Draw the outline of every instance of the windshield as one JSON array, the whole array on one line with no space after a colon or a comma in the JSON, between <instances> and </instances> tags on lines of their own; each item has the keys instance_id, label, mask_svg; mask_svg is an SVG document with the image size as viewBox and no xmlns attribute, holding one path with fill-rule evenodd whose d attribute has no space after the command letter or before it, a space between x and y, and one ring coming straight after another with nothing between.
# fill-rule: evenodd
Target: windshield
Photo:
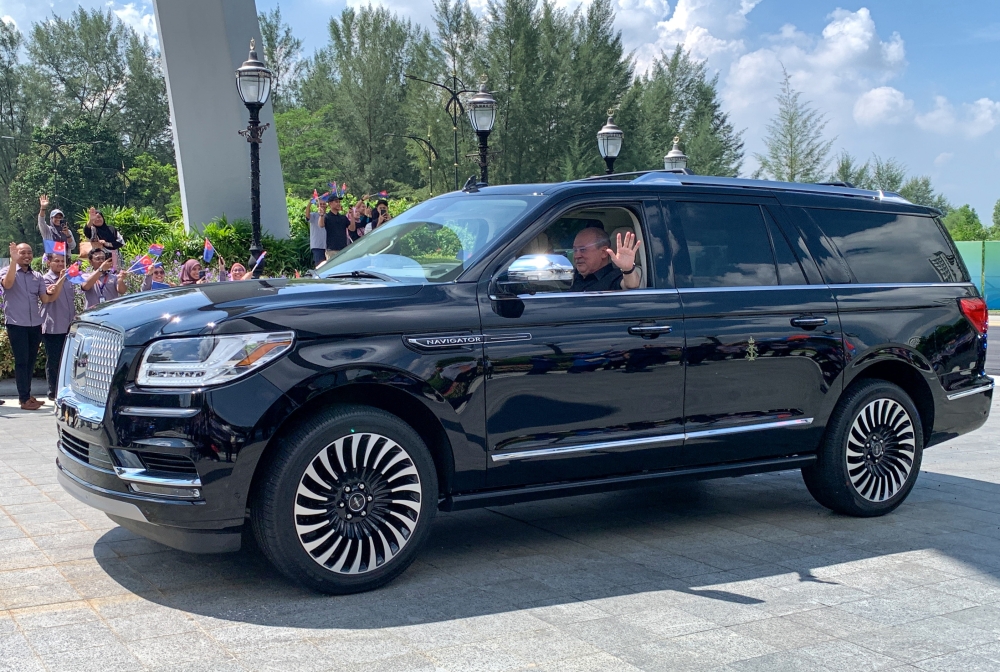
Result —
<instances>
[{"instance_id":1,"label":"windshield","mask_svg":"<svg viewBox=\"0 0 1000 672\"><path fill-rule=\"evenodd\" d=\"M366 234L339 253L315 272L321 277L356 274L407 282L448 282L458 277L466 266L476 261L488 244L506 231L510 225L539 200L541 196L509 196L473 197L460 196L434 199L416 205L377 229Z\"/></svg>"}]
</instances>

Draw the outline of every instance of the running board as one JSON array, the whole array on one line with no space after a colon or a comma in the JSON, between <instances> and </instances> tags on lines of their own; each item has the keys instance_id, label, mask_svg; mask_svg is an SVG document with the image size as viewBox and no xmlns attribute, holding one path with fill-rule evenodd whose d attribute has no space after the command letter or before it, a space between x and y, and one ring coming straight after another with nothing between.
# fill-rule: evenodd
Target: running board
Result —
<instances>
[{"instance_id":1,"label":"running board","mask_svg":"<svg viewBox=\"0 0 1000 672\"><path fill-rule=\"evenodd\" d=\"M439 511L454 511L511 504L544 499L596 493L658 484L673 480L700 480L796 469L813 464L818 457L814 454L790 457L652 472L596 479L526 486L446 496L439 501Z\"/></svg>"}]
</instances>

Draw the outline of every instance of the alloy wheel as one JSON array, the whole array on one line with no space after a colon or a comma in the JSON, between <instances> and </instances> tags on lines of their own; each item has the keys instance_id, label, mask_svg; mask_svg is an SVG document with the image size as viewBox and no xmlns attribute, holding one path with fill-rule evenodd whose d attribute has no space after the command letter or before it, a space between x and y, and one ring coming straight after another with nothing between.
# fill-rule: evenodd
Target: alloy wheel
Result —
<instances>
[{"instance_id":1,"label":"alloy wheel","mask_svg":"<svg viewBox=\"0 0 1000 672\"><path fill-rule=\"evenodd\" d=\"M880 502L890 499L903 487L913 468L915 449L913 424L910 415L901 404L891 398L879 398L869 403L856 415L847 439L846 459L848 472L853 486L859 495L869 501Z\"/></svg>"},{"instance_id":2,"label":"alloy wheel","mask_svg":"<svg viewBox=\"0 0 1000 672\"><path fill-rule=\"evenodd\" d=\"M342 574L362 574L382 566L397 556L413 535L421 510L421 483L415 464L405 449L389 438L376 433L352 433L338 439L319 451L302 474L297 488L294 511L295 531L302 546L314 561L329 571Z\"/></svg>"}]
</instances>

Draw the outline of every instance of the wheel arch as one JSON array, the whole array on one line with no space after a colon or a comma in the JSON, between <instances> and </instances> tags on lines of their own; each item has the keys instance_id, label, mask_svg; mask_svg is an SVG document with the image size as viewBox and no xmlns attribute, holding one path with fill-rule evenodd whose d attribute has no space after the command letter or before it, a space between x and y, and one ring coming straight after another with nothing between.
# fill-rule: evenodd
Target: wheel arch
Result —
<instances>
[{"instance_id":1,"label":"wheel arch","mask_svg":"<svg viewBox=\"0 0 1000 672\"><path fill-rule=\"evenodd\" d=\"M426 444L436 467L440 495L450 492L454 474L454 459L453 444L441 421L425 402L416 397L412 391L415 385L421 389L420 381L409 379L402 385L364 380L351 382L338 375L342 383L321 392L311 394L276 427L255 465L248 493L248 505L277 443L299 419L319 409L340 404L365 405L377 408L398 417L416 431ZM397 374L394 378L396 383L402 383ZM290 396L295 396L294 391L290 391Z\"/></svg>"},{"instance_id":2,"label":"wheel arch","mask_svg":"<svg viewBox=\"0 0 1000 672\"><path fill-rule=\"evenodd\" d=\"M910 396L920 415L925 447L929 440L933 431L935 416L935 398L926 375L914 364L912 358L904 358L896 356L892 353L882 353L881 357L871 357L866 360L864 367L855 373L845 389L861 381L873 379L881 379L899 386Z\"/></svg>"}]
</instances>

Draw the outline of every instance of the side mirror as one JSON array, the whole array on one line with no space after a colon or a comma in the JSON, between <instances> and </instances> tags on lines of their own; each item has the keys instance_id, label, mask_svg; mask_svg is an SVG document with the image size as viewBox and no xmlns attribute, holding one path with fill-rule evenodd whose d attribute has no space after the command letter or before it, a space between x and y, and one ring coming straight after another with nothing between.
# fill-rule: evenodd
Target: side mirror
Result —
<instances>
[{"instance_id":1,"label":"side mirror","mask_svg":"<svg viewBox=\"0 0 1000 672\"><path fill-rule=\"evenodd\" d=\"M515 297L522 293L534 294L540 291L564 291L572 285L574 274L574 266L565 256L554 254L533 254L518 257L498 279L496 284L498 293L508 297Z\"/></svg>"}]
</instances>

